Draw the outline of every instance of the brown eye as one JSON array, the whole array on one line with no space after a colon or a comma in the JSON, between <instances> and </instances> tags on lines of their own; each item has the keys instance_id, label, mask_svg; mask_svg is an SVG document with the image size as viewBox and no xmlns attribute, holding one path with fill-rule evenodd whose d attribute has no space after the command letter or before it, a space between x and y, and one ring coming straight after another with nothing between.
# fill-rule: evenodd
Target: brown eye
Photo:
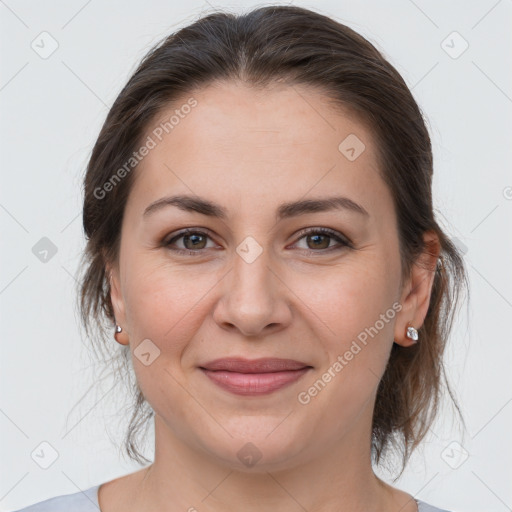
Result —
<instances>
[{"instance_id":1,"label":"brown eye","mask_svg":"<svg viewBox=\"0 0 512 512\"><path fill-rule=\"evenodd\" d=\"M335 231L328 228L316 228L314 229L304 230L299 233L301 236L298 241L306 238L306 247L300 248L311 252L318 252L342 249L345 248L351 248L352 246L351 242L340 234ZM332 245L331 243L333 240L339 243Z\"/></svg>"},{"instance_id":2,"label":"brown eye","mask_svg":"<svg viewBox=\"0 0 512 512\"><path fill-rule=\"evenodd\" d=\"M202 252L201 250L209 248L207 244L210 237L207 233L200 231L194 231L189 229L180 233L172 238L168 242L164 242L163 245L173 251L179 253L194 254L198 254ZM174 247L181 241L183 246Z\"/></svg>"},{"instance_id":3,"label":"brown eye","mask_svg":"<svg viewBox=\"0 0 512 512\"><path fill-rule=\"evenodd\" d=\"M331 238L329 235L321 234L315 234L313 235L307 235L306 238L307 240L311 241L311 245L308 244L308 247L312 249L325 249L329 247L332 236Z\"/></svg>"},{"instance_id":4,"label":"brown eye","mask_svg":"<svg viewBox=\"0 0 512 512\"><path fill-rule=\"evenodd\" d=\"M197 249L201 249L205 247L207 237L203 235L199 234L194 234L188 235L189 234L182 236L184 245L186 249L191 249L189 250Z\"/></svg>"}]
</instances>

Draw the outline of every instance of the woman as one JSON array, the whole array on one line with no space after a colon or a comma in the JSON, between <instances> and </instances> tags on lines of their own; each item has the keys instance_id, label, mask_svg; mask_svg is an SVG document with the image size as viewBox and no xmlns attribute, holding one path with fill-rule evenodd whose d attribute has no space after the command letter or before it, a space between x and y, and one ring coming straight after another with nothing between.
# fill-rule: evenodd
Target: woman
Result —
<instances>
[{"instance_id":1,"label":"woman","mask_svg":"<svg viewBox=\"0 0 512 512\"><path fill-rule=\"evenodd\" d=\"M53 498L23 510L173 511L315 511L443 512L380 480L372 469L389 453L401 453L402 470L435 418L442 389L442 357L461 287L468 284L461 256L434 219L432 200L432 153L430 139L419 108L400 75L366 39L332 19L301 7L263 7L243 15L212 13L167 38L147 55L113 104L93 150L85 178L83 221L87 239L80 298L84 324L89 333L105 316L113 323L121 357L132 361L136 379L136 403L126 442L128 455L142 462L134 435L154 416L155 452L154 462L134 473L95 486L82 493Z\"/></svg>"}]
</instances>

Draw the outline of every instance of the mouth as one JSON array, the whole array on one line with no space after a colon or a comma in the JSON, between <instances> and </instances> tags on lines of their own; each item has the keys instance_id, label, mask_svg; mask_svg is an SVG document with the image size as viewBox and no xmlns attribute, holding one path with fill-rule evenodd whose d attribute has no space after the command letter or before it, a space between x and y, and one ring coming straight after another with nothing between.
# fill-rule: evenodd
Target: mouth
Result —
<instances>
[{"instance_id":1,"label":"mouth","mask_svg":"<svg viewBox=\"0 0 512 512\"><path fill-rule=\"evenodd\" d=\"M199 367L202 372L214 383L220 387L237 395L256 396L270 393L291 384L299 379L313 367L299 361L289 359L265 358L251 360L240 358L224 358L211 361Z\"/></svg>"}]
</instances>

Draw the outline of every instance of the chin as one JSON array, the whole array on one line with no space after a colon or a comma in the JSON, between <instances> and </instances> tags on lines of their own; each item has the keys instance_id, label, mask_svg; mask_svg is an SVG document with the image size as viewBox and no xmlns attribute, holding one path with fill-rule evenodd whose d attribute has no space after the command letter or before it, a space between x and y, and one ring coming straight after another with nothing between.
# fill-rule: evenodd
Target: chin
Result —
<instances>
[{"instance_id":1,"label":"chin","mask_svg":"<svg viewBox=\"0 0 512 512\"><path fill-rule=\"evenodd\" d=\"M226 428L234 437L225 436L212 442L212 440L203 440L205 448L215 457L223 461L226 466L233 470L250 473L261 473L269 471L276 471L288 469L303 462L305 447L312 444L305 439L295 437L290 429L283 428L283 425L279 426L280 421L265 422L257 424L246 425L242 433L232 428Z\"/></svg>"}]
</instances>

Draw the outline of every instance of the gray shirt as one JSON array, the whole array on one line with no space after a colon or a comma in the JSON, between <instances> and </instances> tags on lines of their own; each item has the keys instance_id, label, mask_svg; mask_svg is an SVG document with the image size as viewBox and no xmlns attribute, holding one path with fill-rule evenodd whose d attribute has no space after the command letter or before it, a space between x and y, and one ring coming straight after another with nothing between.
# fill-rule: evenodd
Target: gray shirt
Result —
<instances>
[{"instance_id":1,"label":"gray shirt","mask_svg":"<svg viewBox=\"0 0 512 512\"><path fill-rule=\"evenodd\" d=\"M13 512L101 512L98 502L98 490L101 483L82 492L54 497ZM440 509L420 500L416 500L419 512L450 512L443 509Z\"/></svg>"}]
</instances>

